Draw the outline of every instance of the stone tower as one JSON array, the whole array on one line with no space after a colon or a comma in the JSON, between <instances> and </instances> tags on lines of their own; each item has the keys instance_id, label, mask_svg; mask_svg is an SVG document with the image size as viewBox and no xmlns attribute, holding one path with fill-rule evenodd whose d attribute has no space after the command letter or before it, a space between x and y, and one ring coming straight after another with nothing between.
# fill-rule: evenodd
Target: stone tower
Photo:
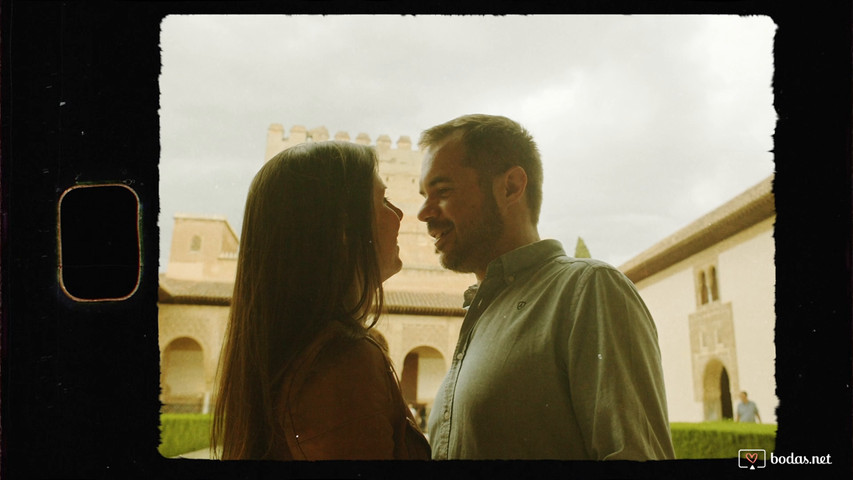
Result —
<instances>
[{"instance_id":1,"label":"stone tower","mask_svg":"<svg viewBox=\"0 0 853 480\"><path fill-rule=\"evenodd\" d=\"M236 274L238 247L238 238L223 215L194 215L177 213L174 217L174 227L169 259L166 273L168 277L181 280L233 282Z\"/></svg>"}]
</instances>

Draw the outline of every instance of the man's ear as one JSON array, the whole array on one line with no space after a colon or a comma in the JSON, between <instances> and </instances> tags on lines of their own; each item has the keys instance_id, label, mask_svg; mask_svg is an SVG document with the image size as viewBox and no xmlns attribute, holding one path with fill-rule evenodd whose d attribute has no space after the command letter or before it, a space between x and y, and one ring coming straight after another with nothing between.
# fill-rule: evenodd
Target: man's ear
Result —
<instances>
[{"instance_id":1,"label":"man's ear","mask_svg":"<svg viewBox=\"0 0 853 480\"><path fill-rule=\"evenodd\" d=\"M500 206L508 206L518 202L525 198L526 188L528 180L526 171L520 166L514 166L495 178L494 191L496 200Z\"/></svg>"}]
</instances>

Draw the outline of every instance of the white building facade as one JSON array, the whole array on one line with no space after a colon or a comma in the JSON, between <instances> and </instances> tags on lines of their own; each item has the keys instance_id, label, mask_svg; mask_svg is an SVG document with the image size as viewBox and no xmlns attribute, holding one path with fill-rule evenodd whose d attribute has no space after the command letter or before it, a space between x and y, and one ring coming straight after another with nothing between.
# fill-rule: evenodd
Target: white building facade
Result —
<instances>
[{"instance_id":1,"label":"white building facade","mask_svg":"<svg viewBox=\"0 0 853 480\"><path fill-rule=\"evenodd\" d=\"M620 267L637 286L657 325L667 392L670 420L674 422L695 422L735 417L739 391L746 391L750 399L757 403L763 423L776 423L775 410L779 402L775 393L775 248L774 237L775 208L772 191L772 176L662 241Z\"/></svg>"}]
</instances>

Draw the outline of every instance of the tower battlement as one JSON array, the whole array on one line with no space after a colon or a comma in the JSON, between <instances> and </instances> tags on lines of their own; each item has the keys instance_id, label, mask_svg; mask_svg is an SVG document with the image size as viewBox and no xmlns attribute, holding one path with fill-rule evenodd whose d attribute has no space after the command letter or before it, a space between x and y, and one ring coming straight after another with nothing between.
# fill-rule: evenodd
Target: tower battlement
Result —
<instances>
[{"instance_id":1,"label":"tower battlement","mask_svg":"<svg viewBox=\"0 0 853 480\"><path fill-rule=\"evenodd\" d=\"M305 142L317 142L329 140L331 137L328 130L324 125L308 130L304 125L293 125L287 133L282 124L271 124L268 129L265 162L286 148ZM350 142L362 145L374 146L382 162L385 153L394 152L419 152L416 147L414 151L411 138L406 135L402 135L397 139L395 147L390 136L386 134L379 134L374 143L369 134L360 131L353 140L349 133L345 131L339 131L334 134L333 140ZM418 161L421 155L419 153Z\"/></svg>"}]
</instances>

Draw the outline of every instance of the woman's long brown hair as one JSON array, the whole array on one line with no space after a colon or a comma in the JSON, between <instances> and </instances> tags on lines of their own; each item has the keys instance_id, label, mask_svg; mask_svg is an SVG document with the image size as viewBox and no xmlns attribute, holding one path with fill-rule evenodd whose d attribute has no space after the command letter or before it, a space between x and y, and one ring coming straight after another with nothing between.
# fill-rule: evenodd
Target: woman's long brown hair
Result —
<instances>
[{"instance_id":1,"label":"woman's long brown hair","mask_svg":"<svg viewBox=\"0 0 853 480\"><path fill-rule=\"evenodd\" d=\"M304 143L286 150L267 161L254 178L247 197L240 242L238 263L229 321L220 358L211 442L214 451L220 451L222 459L262 459L268 457L276 422L273 405L285 369L316 336L332 322L341 322L355 337L363 336L376 321L382 307L383 295L374 240L373 186L377 163L375 152L369 147L343 142ZM372 312L372 324L365 325Z\"/></svg>"}]
</instances>

